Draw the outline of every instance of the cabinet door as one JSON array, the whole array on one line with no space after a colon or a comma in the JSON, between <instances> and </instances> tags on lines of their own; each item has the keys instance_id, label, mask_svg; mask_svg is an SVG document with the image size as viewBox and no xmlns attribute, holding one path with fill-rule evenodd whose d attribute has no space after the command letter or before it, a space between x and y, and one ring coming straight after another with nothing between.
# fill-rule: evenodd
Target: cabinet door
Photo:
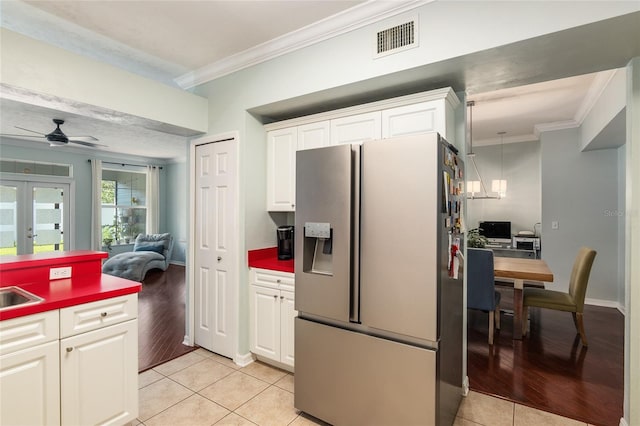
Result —
<instances>
[{"instance_id":1,"label":"cabinet door","mask_svg":"<svg viewBox=\"0 0 640 426\"><path fill-rule=\"evenodd\" d=\"M322 122L312 123L306 125L298 126L297 135L297 150L302 150L311 149L329 146L330 142L330 121L320 121Z\"/></svg>"},{"instance_id":2,"label":"cabinet door","mask_svg":"<svg viewBox=\"0 0 640 426\"><path fill-rule=\"evenodd\" d=\"M294 293L287 291L281 291L280 296L281 333L281 362L294 367L294 355L295 351L294 342L294 319L297 315L297 312L294 307Z\"/></svg>"},{"instance_id":3,"label":"cabinet door","mask_svg":"<svg viewBox=\"0 0 640 426\"><path fill-rule=\"evenodd\" d=\"M295 205L295 154L297 146L297 128L292 128L282 129L268 132L267 137L267 211L294 211Z\"/></svg>"},{"instance_id":4,"label":"cabinet door","mask_svg":"<svg viewBox=\"0 0 640 426\"><path fill-rule=\"evenodd\" d=\"M447 135L447 129L445 120L444 101L442 100L424 102L385 110L382 111L382 137L387 138L437 131L446 139Z\"/></svg>"},{"instance_id":5,"label":"cabinet door","mask_svg":"<svg viewBox=\"0 0 640 426\"><path fill-rule=\"evenodd\" d=\"M138 364L137 319L60 340L60 356L62 425L99 425L107 424L120 425L135 419L138 414Z\"/></svg>"},{"instance_id":6,"label":"cabinet door","mask_svg":"<svg viewBox=\"0 0 640 426\"><path fill-rule=\"evenodd\" d=\"M53 425L60 424L60 407L59 348L59 341L52 342L16 352L0 357L0 425Z\"/></svg>"},{"instance_id":7,"label":"cabinet door","mask_svg":"<svg viewBox=\"0 0 640 426\"><path fill-rule=\"evenodd\" d=\"M381 139L381 111L374 112L344 117L342 118L331 120L331 145L345 144L362 142L368 140Z\"/></svg>"},{"instance_id":8,"label":"cabinet door","mask_svg":"<svg viewBox=\"0 0 640 426\"><path fill-rule=\"evenodd\" d=\"M280 291L253 285L250 285L250 311L251 321L250 328L251 350L254 353L280 362Z\"/></svg>"}]
</instances>

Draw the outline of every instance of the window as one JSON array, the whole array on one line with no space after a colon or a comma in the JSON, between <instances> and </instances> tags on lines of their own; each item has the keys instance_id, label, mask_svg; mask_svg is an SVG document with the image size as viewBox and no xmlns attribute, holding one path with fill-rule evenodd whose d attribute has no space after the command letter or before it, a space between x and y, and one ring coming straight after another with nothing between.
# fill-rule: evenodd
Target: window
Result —
<instances>
[{"instance_id":1,"label":"window","mask_svg":"<svg viewBox=\"0 0 640 426\"><path fill-rule=\"evenodd\" d=\"M102 239L105 245L116 244L127 244L133 241L139 233L146 233L146 218L147 214L146 201L146 173L126 171L119 171L103 169L102 176L101 205L102 203L101 221Z\"/></svg>"}]
</instances>

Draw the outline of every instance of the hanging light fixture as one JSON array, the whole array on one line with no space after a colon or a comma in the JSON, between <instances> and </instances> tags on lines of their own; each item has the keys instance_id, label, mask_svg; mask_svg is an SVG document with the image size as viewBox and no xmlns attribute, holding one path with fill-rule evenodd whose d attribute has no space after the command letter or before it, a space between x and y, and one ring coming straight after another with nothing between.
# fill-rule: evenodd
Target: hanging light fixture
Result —
<instances>
[{"instance_id":1,"label":"hanging light fixture","mask_svg":"<svg viewBox=\"0 0 640 426\"><path fill-rule=\"evenodd\" d=\"M481 176L475 161L475 154L473 151L473 108L475 105L475 101L468 101L466 104L469 110L468 130L467 134L469 135L469 151L467 155L474 169L479 180L467 181L467 198L474 199L499 199L500 195L489 195L486 188L484 181ZM505 183L505 193L506 191L506 181ZM500 191L492 191L496 193ZM477 192L480 195L476 195Z\"/></svg>"},{"instance_id":2,"label":"hanging light fixture","mask_svg":"<svg viewBox=\"0 0 640 426\"><path fill-rule=\"evenodd\" d=\"M492 180L492 192L497 193L499 198L505 198L507 189L507 181L504 177L503 171L504 165L504 135L506 134L505 130L497 133L500 137L501 143L501 159L500 157L501 166L500 179Z\"/></svg>"}]
</instances>

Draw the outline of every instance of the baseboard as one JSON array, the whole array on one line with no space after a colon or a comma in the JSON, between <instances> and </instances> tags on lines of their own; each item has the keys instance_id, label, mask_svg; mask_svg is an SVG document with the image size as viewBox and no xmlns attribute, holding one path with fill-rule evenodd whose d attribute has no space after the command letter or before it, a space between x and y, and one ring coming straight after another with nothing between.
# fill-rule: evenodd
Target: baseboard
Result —
<instances>
[{"instance_id":1,"label":"baseboard","mask_svg":"<svg viewBox=\"0 0 640 426\"><path fill-rule=\"evenodd\" d=\"M249 352L250 353L242 354L236 354L235 358L234 359L234 363L242 367L244 367L254 362L254 358L252 354Z\"/></svg>"},{"instance_id":2,"label":"baseboard","mask_svg":"<svg viewBox=\"0 0 640 426\"><path fill-rule=\"evenodd\" d=\"M465 376L464 380L463 378L462 389L462 394L464 397L468 396L469 390L469 380L468 376Z\"/></svg>"},{"instance_id":3,"label":"baseboard","mask_svg":"<svg viewBox=\"0 0 640 426\"><path fill-rule=\"evenodd\" d=\"M615 301L599 299L586 298L585 300L585 304L590 305L604 307L616 308L624 314L624 308L619 302Z\"/></svg>"},{"instance_id":4,"label":"baseboard","mask_svg":"<svg viewBox=\"0 0 640 426\"><path fill-rule=\"evenodd\" d=\"M169 263L173 265L182 266L186 266L186 263L183 261L179 261L171 260Z\"/></svg>"},{"instance_id":5,"label":"baseboard","mask_svg":"<svg viewBox=\"0 0 640 426\"><path fill-rule=\"evenodd\" d=\"M623 416L620 420L619 425L620 426L629 426L624 417Z\"/></svg>"},{"instance_id":6,"label":"baseboard","mask_svg":"<svg viewBox=\"0 0 640 426\"><path fill-rule=\"evenodd\" d=\"M183 340L182 344L186 346L194 346L191 343L189 335L185 335Z\"/></svg>"}]
</instances>

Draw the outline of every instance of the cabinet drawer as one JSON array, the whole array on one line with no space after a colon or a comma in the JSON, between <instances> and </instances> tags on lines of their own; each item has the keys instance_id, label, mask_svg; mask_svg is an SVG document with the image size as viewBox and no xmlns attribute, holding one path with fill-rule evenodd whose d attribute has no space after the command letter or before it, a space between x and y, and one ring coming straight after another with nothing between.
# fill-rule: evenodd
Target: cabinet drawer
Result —
<instances>
[{"instance_id":1,"label":"cabinet drawer","mask_svg":"<svg viewBox=\"0 0 640 426\"><path fill-rule=\"evenodd\" d=\"M137 318L137 294L122 296L62 309L60 311L60 337L63 338L90 331L132 319Z\"/></svg>"},{"instance_id":2,"label":"cabinet drawer","mask_svg":"<svg viewBox=\"0 0 640 426\"><path fill-rule=\"evenodd\" d=\"M4 355L10 353L26 348L53 341L58 340L59 336L59 329L58 325L59 317L58 310L50 311L16 318L0 322L0 355Z\"/></svg>"},{"instance_id":3,"label":"cabinet drawer","mask_svg":"<svg viewBox=\"0 0 640 426\"><path fill-rule=\"evenodd\" d=\"M252 268L250 275L250 283L272 288L285 289L293 291L294 287L294 274L286 272L275 271L269 270Z\"/></svg>"}]
</instances>

